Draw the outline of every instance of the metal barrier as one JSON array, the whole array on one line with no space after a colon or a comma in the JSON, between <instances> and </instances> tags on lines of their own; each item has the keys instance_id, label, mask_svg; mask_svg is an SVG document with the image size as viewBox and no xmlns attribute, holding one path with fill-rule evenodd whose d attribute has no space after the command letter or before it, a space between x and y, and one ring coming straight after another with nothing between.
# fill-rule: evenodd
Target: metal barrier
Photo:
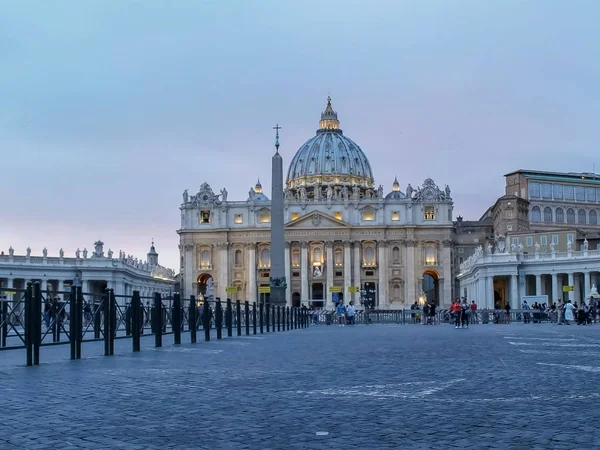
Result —
<instances>
[{"instance_id":1,"label":"metal barrier","mask_svg":"<svg viewBox=\"0 0 600 450\"><path fill-rule=\"evenodd\" d=\"M245 302L236 301L234 306L229 298L224 309L220 299L206 301L199 305L194 296L184 301L179 294L164 297L157 293L150 297L141 296L137 290L130 296L116 295L111 288L102 293L83 293L80 287L72 287L70 291L54 292L42 291L39 282L28 282L25 289L0 288L0 350L25 349L27 366L38 365L40 361L40 347L52 345L70 344L70 359L81 359L83 342L104 341L104 356L114 355L114 343L116 339L131 339L133 353L141 350L141 337L146 334L154 336L154 347L163 346L163 336L173 334L174 344L181 344L183 333L190 333L190 343L197 343L197 331L204 331L204 341L209 341L214 331L217 340L223 339L223 328L227 328L227 337L232 337L234 327L238 336L244 335L263 333L266 322L267 332L309 327L308 312L306 308L289 308ZM289 317L296 317L294 322Z\"/></svg>"}]
</instances>

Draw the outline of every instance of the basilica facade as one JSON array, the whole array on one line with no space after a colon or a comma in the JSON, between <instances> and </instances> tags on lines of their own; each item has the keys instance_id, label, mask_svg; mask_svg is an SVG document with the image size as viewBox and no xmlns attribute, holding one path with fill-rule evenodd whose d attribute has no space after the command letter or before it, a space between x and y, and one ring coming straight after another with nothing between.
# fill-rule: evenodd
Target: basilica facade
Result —
<instances>
[{"instance_id":1,"label":"basilica facade","mask_svg":"<svg viewBox=\"0 0 600 450\"><path fill-rule=\"evenodd\" d=\"M329 98L316 133L301 146L290 162L284 189L286 300L289 306L312 305L318 308L332 308L335 300L352 301L359 307L368 300L379 309L407 308L416 301L431 300L442 306L448 306L453 296L452 251L453 227L452 216L453 204L449 187L441 189L429 178L414 189L410 183L402 193L398 179L394 180L388 193L383 185L376 185L370 162L360 147L342 132ZM271 203L259 182L249 190L246 200L230 200L225 187L217 193L205 182L193 196L185 190L181 207L180 249L183 295L211 296L252 302L269 301Z\"/></svg>"}]
</instances>

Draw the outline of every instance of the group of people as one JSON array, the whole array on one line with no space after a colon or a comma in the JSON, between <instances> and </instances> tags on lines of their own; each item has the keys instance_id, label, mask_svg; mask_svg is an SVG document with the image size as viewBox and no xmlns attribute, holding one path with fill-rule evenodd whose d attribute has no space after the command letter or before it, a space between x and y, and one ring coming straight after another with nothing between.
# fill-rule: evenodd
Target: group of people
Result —
<instances>
[{"instance_id":1,"label":"group of people","mask_svg":"<svg viewBox=\"0 0 600 450\"><path fill-rule=\"evenodd\" d=\"M463 328L469 328L469 319L472 314L476 314L477 306L473 300L470 305L466 298L457 298L452 304L449 309L449 311L453 319L454 323L456 329Z\"/></svg>"},{"instance_id":2,"label":"group of people","mask_svg":"<svg viewBox=\"0 0 600 450\"><path fill-rule=\"evenodd\" d=\"M356 311L353 300L346 306L341 301L337 303L335 310L336 310L336 314L338 318L338 324L341 328L346 325L350 326L354 326L355 322Z\"/></svg>"}]
</instances>

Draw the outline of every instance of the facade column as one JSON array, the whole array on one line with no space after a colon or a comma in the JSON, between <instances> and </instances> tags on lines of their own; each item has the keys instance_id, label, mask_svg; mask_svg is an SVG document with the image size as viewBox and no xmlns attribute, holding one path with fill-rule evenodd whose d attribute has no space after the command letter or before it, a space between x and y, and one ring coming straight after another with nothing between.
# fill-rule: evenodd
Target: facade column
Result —
<instances>
[{"instance_id":1,"label":"facade column","mask_svg":"<svg viewBox=\"0 0 600 450\"><path fill-rule=\"evenodd\" d=\"M331 296L329 290L333 285L333 269L334 265L332 247L334 243L327 241L329 242L325 242L326 252L326 283L327 283L324 294L325 301L324 305L326 309L330 304Z\"/></svg>"},{"instance_id":2,"label":"facade column","mask_svg":"<svg viewBox=\"0 0 600 450\"><path fill-rule=\"evenodd\" d=\"M61 293L64 292L64 280L60 279L58 280L57 281L57 291L60 292L58 295L61 301L64 301L64 294Z\"/></svg>"},{"instance_id":3,"label":"facade column","mask_svg":"<svg viewBox=\"0 0 600 450\"><path fill-rule=\"evenodd\" d=\"M551 274L552 282L552 287L549 302L550 305L555 302L560 298L562 297L562 293L559 294L558 289L558 277L557 273L553 273Z\"/></svg>"},{"instance_id":4,"label":"facade column","mask_svg":"<svg viewBox=\"0 0 600 450\"><path fill-rule=\"evenodd\" d=\"M344 268L344 286L343 288L344 300L347 305L350 301L354 301L356 306L356 302L354 296L349 293L349 288L351 285L351 256L350 249L351 243L348 241L344 241L344 262L343 260Z\"/></svg>"},{"instance_id":5,"label":"facade column","mask_svg":"<svg viewBox=\"0 0 600 450\"><path fill-rule=\"evenodd\" d=\"M494 287L494 280L493 276L488 276L486 279L487 286L486 299L486 303L487 307L491 309L495 308Z\"/></svg>"},{"instance_id":6,"label":"facade column","mask_svg":"<svg viewBox=\"0 0 600 450\"><path fill-rule=\"evenodd\" d=\"M572 273L568 273L568 285L570 286L574 286L574 274ZM574 300L574 291L569 291L568 294L568 298L573 304Z\"/></svg>"},{"instance_id":7,"label":"facade column","mask_svg":"<svg viewBox=\"0 0 600 450\"><path fill-rule=\"evenodd\" d=\"M361 241L354 241L354 268L353 285L359 288L359 292L354 294L355 306L360 306L360 290L362 289L361 278Z\"/></svg>"},{"instance_id":8,"label":"facade column","mask_svg":"<svg viewBox=\"0 0 600 450\"><path fill-rule=\"evenodd\" d=\"M518 275L511 275L510 286L511 290L510 299L510 305L512 309L520 309L519 293L518 286Z\"/></svg>"},{"instance_id":9,"label":"facade column","mask_svg":"<svg viewBox=\"0 0 600 450\"><path fill-rule=\"evenodd\" d=\"M309 265L308 256L308 242L301 242L301 301L304 302L310 300L309 294L308 283L308 263Z\"/></svg>"},{"instance_id":10,"label":"facade column","mask_svg":"<svg viewBox=\"0 0 600 450\"><path fill-rule=\"evenodd\" d=\"M378 296L379 306L386 308L389 306L389 301L388 290L389 286L388 277L388 266L386 254L386 250L388 245L386 241L379 241L378 244Z\"/></svg>"},{"instance_id":11,"label":"facade column","mask_svg":"<svg viewBox=\"0 0 600 450\"><path fill-rule=\"evenodd\" d=\"M253 242L252 244L247 244L248 266L248 280L247 293L250 304L251 303L257 302L257 294L256 271L256 246Z\"/></svg>"},{"instance_id":12,"label":"facade column","mask_svg":"<svg viewBox=\"0 0 600 450\"><path fill-rule=\"evenodd\" d=\"M591 287L590 272L584 272L583 277L584 275L584 292L583 296L584 302L590 293Z\"/></svg>"},{"instance_id":13,"label":"facade column","mask_svg":"<svg viewBox=\"0 0 600 450\"><path fill-rule=\"evenodd\" d=\"M411 306L417 299L417 295L415 291L415 246L417 245L417 241L413 240L407 240L406 243L406 278L405 282L406 288L406 302Z\"/></svg>"},{"instance_id":14,"label":"facade column","mask_svg":"<svg viewBox=\"0 0 600 450\"><path fill-rule=\"evenodd\" d=\"M291 277L290 248L290 243L285 241L284 260L284 274L286 281L287 286L285 293L286 305L291 307Z\"/></svg>"},{"instance_id":15,"label":"facade column","mask_svg":"<svg viewBox=\"0 0 600 450\"><path fill-rule=\"evenodd\" d=\"M440 306L450 306L452 302L452 284L453 280L451 266L452 268L451 252L452 240L447 239L442 242L442 261L443 285L442 298L440 298ZM462 298L460 291L457 296Z\"/></svg>"},{"instance_id":16,"label":"facade column","mask_svg":"<svg viewBox=\"0 0 600 450\"><path fill-rule=\"evenodd\" d=\"M536 290L536 294L534 295L538 296L542 295L541 276L540 274L536 274L535 276Z\"/></svg>"},{"instance_id":17,"label":"facade column","mask_svg":"<svg viewBox=\"0 0 600 450\"><path fill-rule=\"evenodd\" d=\"M183 291L184 295L188 298L192 295L196 294L193 287L194 279L194 275L196 272L196 268L193 261L194 255L194 244L185 244L183 249L184 255L184 287ZM132 295L132 290L128 294L128 295Z\"/></svg>"},{"instance_id":18,"label":"facade column","mask_svg":"<svg viewBox=\"0 0 600 450\"><path fill-rule=\"evenodd\" d=\"M219 284L217 296L220 297L222 301L226 299L228 295L226 290L228 286L229 282L229 266L228 261L229 243L222 243L217 245L219 252L220 257L219 260Z\"/></svg>"}]
</instances>

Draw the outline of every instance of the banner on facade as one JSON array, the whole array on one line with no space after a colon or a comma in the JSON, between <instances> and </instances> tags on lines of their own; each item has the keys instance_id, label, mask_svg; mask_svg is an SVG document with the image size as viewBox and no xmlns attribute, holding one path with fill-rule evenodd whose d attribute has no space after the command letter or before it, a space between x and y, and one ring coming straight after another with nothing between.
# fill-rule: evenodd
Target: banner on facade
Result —
<instances>
[{"instance_id":1,"label":"banner on facade","mask_svg":"<svg viewBox=\"0 0 600 450\"><path fill-rule=\"evenodd\" d=\"M360 291L359 287L355 286L349 286L348 291L351 293L358 293Z\"/></svg>"},{"instance_id":2,"label":"banner on facade","mask_svg":"<svg viewBox=\"0 0 600 450\"><path fill-rule=\"evenodd\" d=\"M563 292L570 292L574 291L574 286L563 286Z\"/></svg>"},{"instance_id":3,"label":"banner on facade","mask_svg":"<svg viewBox=\"0 0 600 450\"><path fill-rule=\"evenodd\" d=\"M342 291L342 287L340 286L333 286L329 287L329 292L332 293L341 293Z\"/></svg>"},{"instance_id":4,"label":"banner on facade","mask_svg":"<svg viewBox=\"0 0 600 450\"><path fill-rule=\"evenodd\" d=\"M266 294L270 293L270 287L268 286L260 286L258 290L258 292L262 294Z\"/></svg>"},{"instance_id":5,"label":"banner on facade","mask_svg":"<svg viewBox=\"0 0 600 450\"><path fill-rule=\"evenodd\" d=\"M237 293L238 291L237 287L235 286L229 286L226 288L226 292L229 293Z\"/></svg>"}]
</instances>

